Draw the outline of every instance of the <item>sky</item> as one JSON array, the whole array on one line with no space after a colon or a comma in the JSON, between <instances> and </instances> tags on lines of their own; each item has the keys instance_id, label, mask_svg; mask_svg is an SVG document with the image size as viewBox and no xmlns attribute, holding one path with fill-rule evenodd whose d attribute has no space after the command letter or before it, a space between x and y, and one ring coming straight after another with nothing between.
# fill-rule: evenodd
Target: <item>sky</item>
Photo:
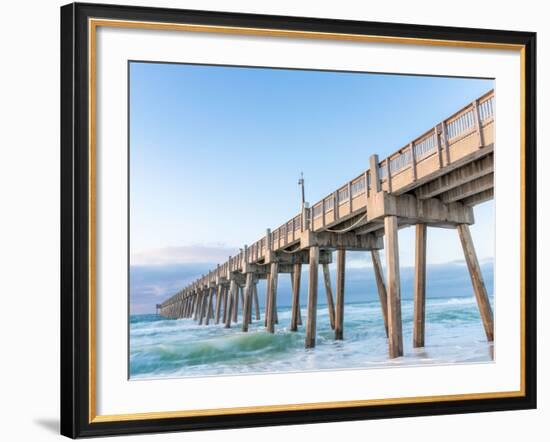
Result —
<instances>
[{"instance_id":1,"label":"sky","mask_svg":"<svg viewBox=\"0 0 550 442\"><path fill-rule=\"evenodd\" d=\"M163 300L179 287L166 275L164 287L162 275L179 274L178 282L186 281L195 270L198 275L264 235L266 228L275 228L299 213L301 196L297 181L303 171L306 188L306 200L313 204L368 168L370 155L375 153L384 158L493 87L493 80L237 67L130 62L130 256L134 282L131 286L132 296L140 296L138 311L149 308L148 295L152 305ZM476 207L472 233L479 258L490 261L494 254L494 203L488 202ZM464 259L455 230L429 229L428 264L438 265ZM400 260L404 267L414 263L414 229L400 229ZM146 290L135 282L153 273L158 283L154 291ZM361 268L371 264L360 254L348 258L349 267Z\"/></svg>"}]
</instances>

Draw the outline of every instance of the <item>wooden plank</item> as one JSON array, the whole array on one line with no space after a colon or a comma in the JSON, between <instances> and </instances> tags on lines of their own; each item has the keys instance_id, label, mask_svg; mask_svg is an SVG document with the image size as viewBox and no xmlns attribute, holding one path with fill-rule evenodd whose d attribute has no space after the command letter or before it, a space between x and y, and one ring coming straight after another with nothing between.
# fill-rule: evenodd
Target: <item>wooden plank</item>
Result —
<instances>
[{"instance_id":1,"label":"wooden plank","mask_svg":"<svg viewBox=\"0 0 550 442\"><path fill-rule=\"evenodd\" d=\"M427 228L426 224L416 224L416 231L415 267L414 284L414 308L413 331L413 347L424 347L425 337L425 303L426 281L426 240Z\"/></svg>"},{"instance_id":2,"label":"wooden plank","mask_svg":"<svg viewBox=\"0 0 550 442\"><path fill-rule=\"evenodd\" d=\"M384 323L385 328L386 336L388 336L388 319L387 298L387 294L379 252L377 249L371 250L371 254L377 287Z\"/></svg>"},{"instance_id":3,"label":"wooden plank","mask_svg":"<svg viewBox=\"0 0 550 442\"><path fill-rule=\"evenodd\" d=\"M334 305L333 294L331 285L329 268L328 264L324 263L322 264L324 279L325 289L327 300L327 305L329 317L331 328L333 331L335 328L335 309Z\"/></svg>"},{"instance_id":4,"label":"wooden plank","mask_svg":"<svg viewBox=\"0 0 550 442\"><path fill-rule=\"evenodd\" d=\"M317 307L318 285L318 273L319 251L319 247L315 246L310 247L309 267L308 305L308 315L306 323L306 331L305 348L311 348L315 347L316 337L316 325Z\"/></svg>"},{"instance_id":5,"label":"wooden plank","mask_svg":"<svg viewBox=\"0 0 550 442\"><path fill-rule=\"evenodd\" d=\"M400 271L399 266L398 229L397 216L386 216L384 220L385 226L386 241L387 279L388 325L389 357L394 358L403 356L402 318L401 313Z\"/></svg>"},{"instance_id":6,"label":"wooden plank","mask_svg":"<svg viewBox=\"0 0 550 442\"><path fill-rule=\"evenodd\" d=\"M345 267L346 249L337 249L336 253L337 257L336 262L336 301L335 324L334 331L335 329L335 339L339 340L343 340L344 316L344 302L345 280Z\"/></svg>"},{"instance_id":7,"label":"wooden plank","mask_svg":"<svg viewBox=\"0 0 550 442\"><path fill-rule=\"evenodd\" d=\"M291 275L292 291L292 311L290 329L292 331L297 331L298 327L298 321L300 313L300 293L301 275L301 271L302 265L298 263L293 265L293 271Z\"/></svg>"},{"instance_id":8,"label":"wooden plank","mask_svg":"<svg viewBox=\"0 0 550 442\"><path fill-rule=\"evenodd\" d=\"M475 294L483 325L487 338L490 342L494 340L494 331L493 314L484 282L468 224L459 224L457 228L467 264Z\"/></svg>"}]
</instances>

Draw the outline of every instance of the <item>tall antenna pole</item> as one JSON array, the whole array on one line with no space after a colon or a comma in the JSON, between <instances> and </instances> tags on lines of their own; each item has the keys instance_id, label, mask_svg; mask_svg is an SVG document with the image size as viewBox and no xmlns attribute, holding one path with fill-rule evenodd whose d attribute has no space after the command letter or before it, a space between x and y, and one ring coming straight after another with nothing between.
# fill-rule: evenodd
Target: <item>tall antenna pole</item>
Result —
<instances>
[{"instance_id":1,"label":"tall antenna pole","mask_svg":"<svg viewBox=\"0 0 550 442\"><path fill-rule=\"evenodd\" d=\"M302 186L301 187L301 205L302 209L304 208L305 204L305 182L303 176L303 172L301 172L301 176L299 180L298 181L298 185Z\"/></svg>"}]
</instances>

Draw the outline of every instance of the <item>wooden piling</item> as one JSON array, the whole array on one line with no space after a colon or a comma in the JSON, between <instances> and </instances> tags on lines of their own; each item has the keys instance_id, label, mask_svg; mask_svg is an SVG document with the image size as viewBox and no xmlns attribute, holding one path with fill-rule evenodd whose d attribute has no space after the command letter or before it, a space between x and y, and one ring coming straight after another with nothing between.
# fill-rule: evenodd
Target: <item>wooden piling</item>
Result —
<instances>
[{"instance_id":1,"label":"wooden piling","mask_svg":"<svg viewBox=\"0 0 550 442\"><path fill-rule=\"evenodd\" d=\"M231 280L228 295L227 304L226 302L227 308L225 313L224 311L225 317L225 328L230 328L232 319L232 311L234 302L235 294L235 290L236 282L233 280Z\"/></svg>"},{"instance_id":2,"label":"wooden piling","mask_svg":"<svg viewBox=\"0 0 550 442\"><path fill-rule=\"evenodd\" d=\"M337 257L336 268L336 301L335 324L335 339L339 340L343 340L344 312L345 273L346 249L337 249L336 253Z\"/></svg>"},{"instance_id":3,"label":"wooden piling","mask_svg":"<svg viewBox=\"0 0 550 442\"><path fill-rule=\"evenodd\" d=\"M194 315L193 319L198 322L200 314L201 300L202 298L201 293L199 289L195 289L195 300Z\"/></svg>"},{"instance_id":4,"label":"wooden piling","mask_svg":"<svg viewBox=\"0 0 550 442\"><path fill-rule=\"evenodd\" d=\"M222 300L222 296L223 286L219 283L217 287L216 298L216 312L215 323L219 325L220 317Z\"/></svg>"},{"instance_id":5,"label":"wooden piling","mask_svg":"<svg viewBox=\"0 0 550 442\"><path fill-rule=\"evenodd\" d=\"M223 304L224 311L223 322L225 325L230 310L229 306L230 300L229 302L230 294L230 285L226 285L225 287L223 299L224 299Z\"/></svg>"},{"instance_id":6,"label":"wooden piling","mask_svg":"<svg viewBox=\"0 0 550 442\"><path fill-rule=\"evenodd\" d=\"M293 265L293 271L291 275L292 289L292 311L290 329L292 331L297 331L298 327L298 321L300 314L300 294L301 274L301 270L302 264L297 263Z\"/></svg>"},{"instance_id":7,"label":"wooden piling","mask_svg":"<svg viewBox=\"0 0 550 442\"><path fill-rule=\"evenodd\" d=\"M248 310L248 324L252 323L253 319L254 298L253 295L254 289L253 291L254 285L254 275L252 278L252 282L249 291L249 302L250 304Z\"/></svg>"},{"instance_id":8,"label":"wooden piling","mask_svg":"<svg viewBox=\"0 0 550 442\"><path fill-rule=\"evenodd\" d=\"M331 328L333 331L335 328L335 309L334 305L333 294L331 285L329 267L327 263L322 264L323 269L324 281L327 301L327 305L330 322Z\"/></svg>"},{"instance_id":9,"label":"wooden piling","mask_svg":"<svg viewBox=\"0 0 550 442\"><path fill-rule=\"evenodd\" d=\"M243 291L242 316L242 331L247 333L249 324L252 298L251 293L252 295L253 273L246 273L246 282Z\"/></svg>"},{"instance_id":10,"label":"wooden piling","mask_svg":"<svg viewBox=\"0 0 550 442\"><path fill-rule=\"evenodd\" d=\"M317 298L318 292L318 275L319 253L319 246L312 246L309 250L309 275L308 298L308 315L306 323L306 331L305 348L311 348L315 347L316 335Z\"/></svg>"},{"instance_id":11,"label":"wooden piling","mask_svg":"<svg viewBox=\"0 0 550 442\"><path fill-rule=\"evenodd\" d=\"M269 333L274 333L275 327L275 323L276 307L277 303L276 298L277 293L278 271L278 262L272 262L270 268L270 272L269 277L270 281L269 286L269 309L267 323L267 329Z\"/></svg>"},{"instance_id":12,"label":"wooden piling","mask_svg":"<svg viewBox=\"0 0 550 442\"><path fill-rule=\"evenodd\" d=\"M414 309L413 332L413 347L424 347L425 333L425 302L426 280L426 240L427 228L426 224L421 223L416 225L415 267L414 280Z\"/></svg>"},{"instance_id":13,"label":"wooden piling","mask_svg":"<svg viewBox=\"0 0 550 442\"><path fill-rule=\"evenodd\" d=\"M388 316L387 297L387 293L382 269L381 262L378 250L372 249L371 254L377 287L384 323L385 328L386 336L388 336Z\"/></svg>"},{"instance_id":14,"label":"wooden piling","mask_svg":"<svg viewBox=\"0 0 550 442\"><path fill-rule=\"evenodd\" d=\"M268 325L268 319L271 302L270 301L270 295L271 291L270 286L270 278L268 274L267 277L266 282L265 303L265 310L264 325L267 329Z\"/></svg>"},{"instance_id":15,"label":"wooden piling","mask_svg":"<svg viewBox=\"0 0 550 442\"><path fill-rule=\"evenodd\" d=\"M208 300L206 316L205 321L205 325L209 325L210 317L211 319L212 308L213 292L213 288L209 288L211 289L208 289Z\"/></svg>"},{"instance_id":16,"label":"wooden piling","mask_svg":"<svg viewBox=\"0 0 550 442\"><path fill-rule=\"evenodd\" d=\"M199 304L200 302L199 311L199 319L198 324L201 325L203 324L204 316L205 316L206 304L206 295L202 289L201 288L200 295L200 299Z\"/></svg>"},{"instance_id":17,"label":"wooden piling","mask_svg":"<svg viewBox=\"0 0 550 442\"><path fill-rule=\"evenodd\" d=\"M240 288L237 282L235 282L233 297L232 314L232 321L235 323L239 322L238 321L238 316L239 300L239 296Z\"/></svg>"},{"instance_id":18,"label":"wooden piling","mask_svg":"<svg viewBox=\"0 0 550 442\"><path fill-rule=\"evenodd\" d=\"M457 228L473 286L475 295L485 331L488 341L492 342L494 339L494 331L493 314L484 282L478 260L469 228L468 224L459 224Z\"/></svg>"},{"instance_id":19,"label":"wooden piling","mask_svg":"<svg viewBox=\"0 0 550 442\"><path fill-rule=\"evenodd\" d=\"M392 215L384 218L386 241L387 279L388 324L389 352L390 359L403 356L402 320L401 311L400 276L399 261L398 232L398 222L396 216Z\"/></svg>"},{"instance_id":20,"label":"wooden piling","mask_svg":"<svg viewBox=\"0 0 550 442\"><path fill-rule=\"evenodd\" d=\"M226 321L227 307L227 297L228 287L224 285L223 287L222 296L222 308L221 321L224 325Z\"/></svg>"},{"instance_id":21,"label":"wooden piling","mask_svg":"<svg viewBox=\"0 0 550 442\"><path fill-rule=\"evenodd\" d=\"M257 288L257 283L254 283L253 288L253 294L255 309L255 318L256 320L260 320L261 319L260 314L260 310L258 293Z\"/></svg>"}]
</instances>

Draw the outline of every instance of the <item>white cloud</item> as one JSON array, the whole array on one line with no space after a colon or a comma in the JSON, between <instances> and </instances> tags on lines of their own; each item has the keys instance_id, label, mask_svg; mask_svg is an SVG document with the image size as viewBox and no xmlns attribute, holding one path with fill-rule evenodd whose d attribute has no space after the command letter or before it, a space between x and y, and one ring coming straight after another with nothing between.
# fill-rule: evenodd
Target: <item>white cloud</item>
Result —
<instances>
[{"instance_id":1,"label":"white cloud","mask_svg":"<svg viewBox=\"0 0 550 442\"><path fill-rule=\"evenodd\" d=\"M169 247L136 252L131 255L131 265L160 265L183 264L210 263L222 263L226 261L230 255L233 256L238 252L238 249L231 247L195 245L193 246Z\"/></svg>"}]
</instances>

